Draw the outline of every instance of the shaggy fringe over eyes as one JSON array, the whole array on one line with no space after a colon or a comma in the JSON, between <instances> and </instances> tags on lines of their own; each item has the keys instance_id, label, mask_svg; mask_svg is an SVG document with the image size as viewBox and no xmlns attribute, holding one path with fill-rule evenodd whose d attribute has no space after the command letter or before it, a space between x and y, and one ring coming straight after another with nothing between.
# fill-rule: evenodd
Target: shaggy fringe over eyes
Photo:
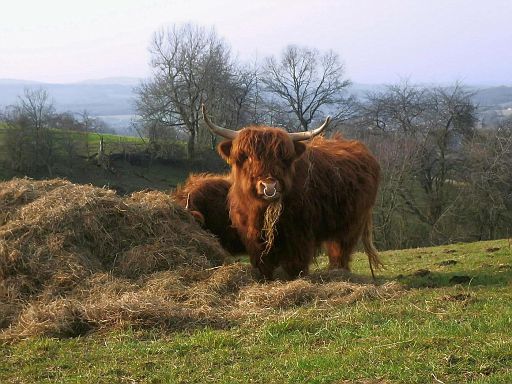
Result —
<instances>
[{"instance_id":1,"label":"shaggy fringe over eyes","mask_svg":"<svg viewBox=\"0 0 512 384\"><path fill-rule=\"evenodd\" d=\"M262 256L268 254L273 245L275 237L277 230L276 225L283 210L283 206L281 200L279 200L269 204L265 211L263 224L262 231L262 237L265 243L265 248L262 253Z\"/></svg>"},{"instance_id":2,"label":"shaggy fringe over eyes","mask_svg":"<svg viewBox=\"0 0 512 384\"><path fill-rule=\"evenodd\" d=\"M241 151L247 156L267 160L272 159L272 161L266 161L267 164L272 164L275 159L293 159L296 155L292 141L288 137L286 132L282 130L273 128L263 128L259 127L255 128L245 128L243 134L237 140L236 146L234 146L235 152L235 157L239 156ZM265 172L265 169L260 170Z\"/></svg>"}]
</instances>

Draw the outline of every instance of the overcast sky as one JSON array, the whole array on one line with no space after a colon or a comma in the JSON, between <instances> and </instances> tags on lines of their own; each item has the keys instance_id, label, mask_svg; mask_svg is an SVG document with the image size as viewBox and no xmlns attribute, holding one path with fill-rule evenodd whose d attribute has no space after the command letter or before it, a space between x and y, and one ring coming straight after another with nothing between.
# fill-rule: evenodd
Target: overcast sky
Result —
<instances>
[{"instance_id":1,"label":"overcast sky","mask_svg":"<svg viewBox=\"0 0 512 384\"><path fill-rule=\"evenodd\" d=\"M346 67L346 74L352 81L362 83L393 83L405 78L416 83L430 82L443 83L459 80L467 84L512 85L512 0L250 0L22 0L12 1L4 0L0 15L0 78L35 80L50 82L70 82L116 76L144 77L149 75L148 45L154 31L163 26L188 22L215 28L241 60L253 61L271 54L277 55L289 43L326 50L331 49L340 55Z\"/></svg>"}]
</instances>

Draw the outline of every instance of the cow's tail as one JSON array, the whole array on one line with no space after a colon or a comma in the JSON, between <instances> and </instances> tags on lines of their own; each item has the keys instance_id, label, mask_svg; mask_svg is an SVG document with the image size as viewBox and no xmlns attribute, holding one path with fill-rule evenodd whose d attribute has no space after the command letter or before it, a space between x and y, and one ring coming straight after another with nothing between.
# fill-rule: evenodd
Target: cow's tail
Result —
<instances>
[{"instance_id":1,"label":"cow's tail","mask_svg":"<svg viewBox=\"0 0 512 384\"><path fill-rule=\"evenodd\" d=\"M375 279L374 268L378 269L384 266L384 265L380 259L378 252L373 243L373 234L372 227L373 229L372 218L372 214L373 213L369 212L367 219L364 225L362 236L362 241L365 253L368 255L369 264L373 279Z\"/></svg>"}]
</instances>

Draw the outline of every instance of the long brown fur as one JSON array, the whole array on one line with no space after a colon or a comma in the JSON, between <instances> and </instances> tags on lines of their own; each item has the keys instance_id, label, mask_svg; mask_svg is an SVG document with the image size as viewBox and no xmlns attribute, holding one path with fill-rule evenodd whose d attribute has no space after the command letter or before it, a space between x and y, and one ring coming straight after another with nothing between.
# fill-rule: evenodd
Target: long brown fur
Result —
<instances>
[{"instance_id":1,"label":"long brown fur","mask_svg":"<svg viewBox=\"0 0 512 384\"><path fill-rule=\"evenodd\" d=\"M229 189L231 185L228 175L200 174L190 175L183 185L179 186L173 195L177 203L183 207L188 205L188 209L200 223L203 227L217 236L223 248L232 254L236 254L245 252L245 248L236 230L232 225L229 215L227 199Z\"/></svg>"},{"instance_id":2,"label":"long brown fur","mask_svg":"<svg viewBox=\"0 0 512 384\"><path fill-rule=\"evenodd\" d=\"M279 265L293 278L308 272L308 268L321 244L325 243L329 255L330 267L348 269L354 248L361 237L372 269L381 265L379 258L372 241L372 209L375 202L380 176L380 167L375 158L361 142L348 140L338 137L331 139L317 137L308 143L292 141L284 130L268 127L249 127L240 131L237 138L219 143L219 152L232 166L232 185L228 198L230 217L249 253L252 265L260 270L265 278L271 279L275 268ZM259 196L255 185L260 180L269 177L277 179L282 189L281 197L282 209L277 225L272 248L267 252L262 234L264 214L269 202Z\"/></svg>"}]
</instances>

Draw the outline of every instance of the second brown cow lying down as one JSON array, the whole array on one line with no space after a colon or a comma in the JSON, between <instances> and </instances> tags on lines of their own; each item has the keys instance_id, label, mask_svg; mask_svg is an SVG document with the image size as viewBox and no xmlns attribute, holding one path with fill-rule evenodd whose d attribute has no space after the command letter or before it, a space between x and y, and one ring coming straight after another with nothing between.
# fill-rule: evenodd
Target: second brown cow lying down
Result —
<instances>
[{"instance_id":1,"label":"second brown cow lying down","mask_svg":"<svg viewBox=\"0 0 512 384\"><path fill-rule=\"evenodd\" d=\"M227 205L227 197L231 184L227 175L204 174L192 174L174 193L174 197L177 203L188 210L204 228L208 230L216 236L224 249L233 254L245 253L245 248L235 228L232 226Z\"/></svg>"}]
</instances>

